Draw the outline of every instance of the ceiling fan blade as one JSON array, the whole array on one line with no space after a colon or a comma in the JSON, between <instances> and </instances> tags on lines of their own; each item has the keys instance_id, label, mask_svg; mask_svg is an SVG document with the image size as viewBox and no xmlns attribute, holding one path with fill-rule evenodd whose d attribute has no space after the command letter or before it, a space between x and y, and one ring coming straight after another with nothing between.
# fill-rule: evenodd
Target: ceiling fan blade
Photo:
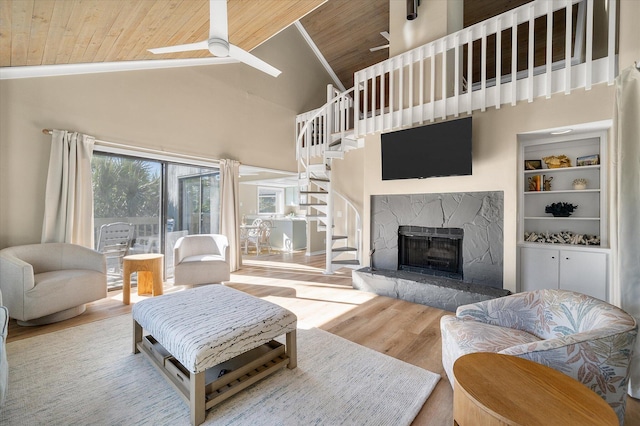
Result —
<instances>
[{"instance_id":1,"label":"ceiling fan blade","mask_svg":"<svg viewBox=\"0 0 640 426\"><path fill-rule=\"evenodd\" d=\"M194 43L158 48L148 49L148 51L155 54L172 53L189 51L204 50L208 50L208 41L207 40L199 42Z\"/></svg>"},{"instance_id":2,"label":"ceiling fan blade","mask_svg":"<svg viewBox=\"0 0 640 426\"><path fill-rule=\"evenodd\" d=\"M222 39L228 42L228 29L227 0L210 0L210 24L209 39L218 38Z\"/></svg>"},{"instance_id":3,"label":"ceiling fan blade","mask_svg":"<svg viewBox=\"0 0 640 426\"><path fill-rule=\"evenodd\" d=\"M229 57L236 59L242 62L268 74L274 77L278 77L280 75L281 71L265 62L248 52L234 45L230 44L229 47Z\"/></svg>"},{"instance_id":4,"label":"ceiling fan blade","mask_svg":"<svg viewBox=\"0 0 640 426\"><path fill-rule=\"evenodd\" d=\"M389 48L389 47L388 43L387 45L379 46L371 48L370 47L370 52L373 52Z\"/></svg>"},{"instance_id":5,"label":"ceiling fan blade","mask_svg":"<svg viewBox=\"0 0 640 426\"><path fill-rule=\"evenodd\" d=\"M199 50L207 50L218 58L228 58L242 62L270 75L276 77L282 72L246 51L234 45L228 44L228 31L227 0L210 0L210 32L208 40L200 42L160 48L148 49L154 54L179 52Z\"/></svg>"}]
</instances>

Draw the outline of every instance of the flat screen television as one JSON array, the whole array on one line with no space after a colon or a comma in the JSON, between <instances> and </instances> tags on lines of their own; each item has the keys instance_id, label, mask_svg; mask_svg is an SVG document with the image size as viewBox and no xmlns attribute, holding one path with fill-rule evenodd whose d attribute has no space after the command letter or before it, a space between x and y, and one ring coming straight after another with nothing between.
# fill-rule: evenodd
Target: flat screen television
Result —
<instances>
[{"instance_id":1,"label":"flat screen television","mask_svg":"<svg viewBox=\"0 0 640 426\"><path fill-rule=\"evenodd\" d=\"M382 180L388 180L468 175L472 175L472 118L468 117L382 134L381 139Z\"/></svg>"}]
</instances>

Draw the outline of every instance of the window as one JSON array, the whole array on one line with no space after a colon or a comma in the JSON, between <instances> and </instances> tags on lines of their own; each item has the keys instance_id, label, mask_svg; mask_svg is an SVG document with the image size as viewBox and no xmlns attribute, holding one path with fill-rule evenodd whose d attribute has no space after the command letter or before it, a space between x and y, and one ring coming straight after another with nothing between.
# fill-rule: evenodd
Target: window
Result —
<instances>
[{"instance_id":1,"label":"window","mask_svg":"<svg viewBox=\"0 0 640 426\"><path fill-rule=\"evenodd\" d=\"M133 239L130 243L128 254L155 253L165 253L165 279L173 278L173 248L178 238L186 235L219 232L220 207L219 196L219 172L218 168L189 164L179 164L167 159L150 159L137 156L103 152L94 152L92 163L92 175L94 195L94 227L95 239L97 243L101 225L118 222L132 223L135 229ZM119 264L111 262L107 268L113 270L115 278L108 283L112 289L121 286L122 282Z\"/></svg>"},{"instance_id":2,"label":"window","mask_svg":"<svg viewBox=\"0 0 640 426\"><path fill-rule=\"evenodd\" d=\"M283 214L284 210L284 188L262 187L258 187L258 214Z\"/></svg>"}]
</instances>

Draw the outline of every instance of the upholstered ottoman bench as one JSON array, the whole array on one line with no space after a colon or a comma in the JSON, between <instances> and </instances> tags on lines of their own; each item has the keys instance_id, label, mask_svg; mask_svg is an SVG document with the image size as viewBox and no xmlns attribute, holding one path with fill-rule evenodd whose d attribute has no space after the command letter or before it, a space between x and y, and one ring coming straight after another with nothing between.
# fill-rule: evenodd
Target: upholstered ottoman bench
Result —
<instances>
[{"instance_id":1,"label":"upholstered ottoman bench","mask_svg":"<svg viewBox=\"0 0 640 426\"><path fill-rule=\"evenodd\" d=\"M133 353L142 352L161 371L190 407L191 424L198 425L204 422L207 410L252 384L286 366L291 369L296 368L296 335L297 317L291 312L275 304L222 285L209 285L144 300L135 304L132 310L134 331ZM286 334L286 346L272 339Z\"/></svg>"}]
</instances>

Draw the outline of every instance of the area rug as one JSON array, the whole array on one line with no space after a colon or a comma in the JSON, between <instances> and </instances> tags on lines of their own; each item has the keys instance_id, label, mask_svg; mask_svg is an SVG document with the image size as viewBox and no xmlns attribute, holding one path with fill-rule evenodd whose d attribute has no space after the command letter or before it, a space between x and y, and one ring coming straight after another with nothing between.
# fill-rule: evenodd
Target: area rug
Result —
<instances>
[{"instance_id":1,"label":"area rug","mask_svg":"<svg viewBox=\"0 0 640 426\"><path fill-rule=\"evenodd\" d=\"M7 344L10 382L5 406L0 409L0 425L73 425L189 425L189 408L161 375L141 354L132 355L132 322L130 314L116 317L14 342ZM298 368L293 370L283 369L208 411L204 425L400 425L411 423L439 380L439 375L400 361L321 330L298 328Z\"/></svg>"}]
</instances>

